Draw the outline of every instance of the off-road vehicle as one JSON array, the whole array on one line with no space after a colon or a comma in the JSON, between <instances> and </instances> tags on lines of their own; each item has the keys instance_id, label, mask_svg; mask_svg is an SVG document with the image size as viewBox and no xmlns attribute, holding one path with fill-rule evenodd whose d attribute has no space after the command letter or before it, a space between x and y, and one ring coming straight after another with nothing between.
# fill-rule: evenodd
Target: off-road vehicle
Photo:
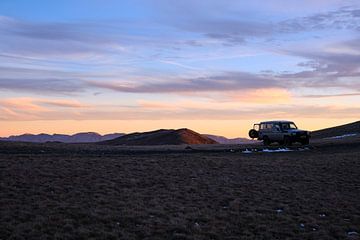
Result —
<instances>
[{"instance_id":1,"label":"off-road vehicle","mask_svg":"<svg viewBox=\"0 0 360 240\"><path fill-rule=\"evenodd\" d=\"M298 129L294 122L290 121L286 121L282 120L283 121L270 121L262 122L258 124L254 124L253 129L249 130L249 135L252 139L256 138L263 141L264 145L269 145L274 142L288 146L292 145L292 143L297 142L301 143L303 145L309 144L310 135L310 131L300 130Z\"/></svg>"}]
</instances>

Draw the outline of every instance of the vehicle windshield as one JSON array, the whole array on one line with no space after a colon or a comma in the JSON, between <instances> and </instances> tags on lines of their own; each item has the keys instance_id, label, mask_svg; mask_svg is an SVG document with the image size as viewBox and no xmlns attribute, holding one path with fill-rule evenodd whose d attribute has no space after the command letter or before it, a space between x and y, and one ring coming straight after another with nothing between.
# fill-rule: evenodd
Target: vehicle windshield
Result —
<instances>
[{"instance_id":1,"label":"vehicle windshield","mask_svg":"<svg viewBox=\"0 0 360 240\"><path fill-rule=\"evenodd\" d=\"M297 129L297 126L293 123L289 122L291 123L283 123L281 124L282 126L283 131L284 130Z\"/></svg>"}]
</instances>

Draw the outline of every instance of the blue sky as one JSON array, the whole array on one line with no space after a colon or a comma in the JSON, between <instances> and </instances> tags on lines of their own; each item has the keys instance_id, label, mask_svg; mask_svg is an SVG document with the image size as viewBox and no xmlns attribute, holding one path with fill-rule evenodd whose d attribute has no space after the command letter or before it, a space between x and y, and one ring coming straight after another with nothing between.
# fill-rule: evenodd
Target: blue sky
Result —
<instances>
[{"instance_id":1,"label":"blue sky","mask_svg":"<svg viewBox=\"0 0 360 240\"><path fill-rule=\"evenodd\" d=\"M207 1L137 0L131 1L99 0L79 1L1 0L0 7L0 122L7 129L0 132L2 136L27 132L58 132L71 133L79 131L118 132L144 131L162 127L172 128L187 127L198 131L229 136L244 136L253 122L271 118L290 118L311 129L343 123L359 119L360 107L356 102L360 102L360 4L356 1L323 0L285 1L281 0L261 1ZM224 128L200 123L205 121Z\"/></svg>"}]
</instances>

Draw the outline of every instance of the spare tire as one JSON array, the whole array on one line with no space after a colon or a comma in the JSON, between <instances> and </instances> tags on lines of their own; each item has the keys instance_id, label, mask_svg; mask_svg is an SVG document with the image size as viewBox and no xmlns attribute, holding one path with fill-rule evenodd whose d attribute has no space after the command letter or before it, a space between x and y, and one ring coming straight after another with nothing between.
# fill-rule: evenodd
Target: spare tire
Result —
<instances>
[{"instance_id":1,"label":"spare tire","mask_svg":"<svg viewBox=\"0 0 360 240\"><path fill-rule=\"evenodd\" d=\"M259 136L258 130L257 132L255 129L251 129L249 132L249 137L253 139L254 138L258 138Z\"/></svg>"}]
</instances>

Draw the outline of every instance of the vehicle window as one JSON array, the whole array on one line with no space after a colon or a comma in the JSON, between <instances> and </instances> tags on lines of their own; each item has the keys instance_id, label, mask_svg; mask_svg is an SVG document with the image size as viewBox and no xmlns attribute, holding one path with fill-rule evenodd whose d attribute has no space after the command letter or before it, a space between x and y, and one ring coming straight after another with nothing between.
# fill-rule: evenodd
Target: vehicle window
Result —
<instances>
[{"instance_id":1,"label":"vehicle window","mask_svg":"<svg viewBox=\"0 0 360 240\"><path fill-rule=\"evenodd\" d=\"M280 131L280 126L277 124L275 124L273 128L275 131Z\"/></svg>"},{"instance_id":2,"label":"vehicle window","mask_svg":"<svg viewBox=\"0 0 360 240\"><path fill-rule=\"evenodd\" d=\"M265 124L261 124L260 127L261 130L265 129L266 125Z\"/></svg>"},{"instance_id":3,"label":"vehicle window","mask_svg":"<svg viewBox=\"0 0 360 240\"><path fill-rule=\"evenodd\" d=\"M273 124L267 124L267 127L265 128L270 129L273 127Z\"/></svg>"},{"instance_id":4,"label":"vehicle window","mask_svg":"<svg viewBox=\"0 0 360 240\"><path fill-rule=\"evenodd\" d=\"M282 129L285 130L293 129L297 129L296 125L293 123L282 123Z\"/></svg>"}]
</instances>

